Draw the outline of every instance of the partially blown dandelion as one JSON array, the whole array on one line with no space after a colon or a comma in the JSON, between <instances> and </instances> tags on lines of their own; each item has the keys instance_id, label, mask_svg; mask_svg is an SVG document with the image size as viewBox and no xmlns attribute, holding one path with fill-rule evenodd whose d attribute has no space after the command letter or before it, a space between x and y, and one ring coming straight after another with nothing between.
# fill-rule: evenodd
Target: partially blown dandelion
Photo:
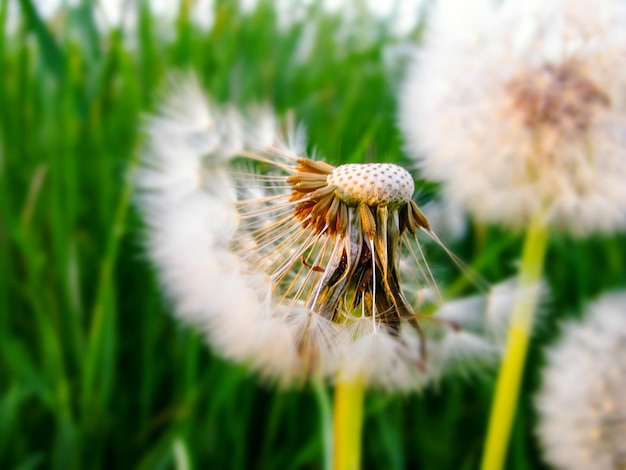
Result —
<instances>
[{"instance_id":1,"label":"partially blown dandelion","mask_svg":"<svg viewBox=\"0 0 626 470\"><path fill-rule=\"evenodd\" d=\"M494 321L474 322L486 311L477 309L439 321L422 321L439 307L432 299L434 283L415 234L421 230L438 242L426 219L412 198L414 183L410 174L398 165L380 163L333 166L318 159L305 157L303 129L288 126L284 139L272 111L265 107L251 108L245 117L230 107L217 107L208 101L193 78L178 76L157 115L147 121L147 141L142 152L143 164L137 179L139 205L148 221L148 248L179 316L203 330L217 350L228 358L250 364L263 375L286 384L312 376L357 377L369 385L392 389L415 389L438 376L444 366L468 357L483 359L495 357L498 347L492 343L501 327L502 304L486 312Z\"/></svg>"},{"instance_id":2,"label":"partially blown dandelion","mask_svg":"<svg viewBox=\"0 0 626 470\"><path fill-rule=\"evenodd\" d=\"M626 468L626 361L626 292L620 292L604 295L590 306L583 320L566 324L562 337L547 353L548 362L544 370L542 387L536 401L540 419L538 430L546 460L557 468L573 470L585 469L609 470Z\"/></svg>"},{"instance_id":3,"label":"partially blown dandelion","mask_svg":"<svg viewBox=\"0 0 626 470\"><path fill-rule=\"evenodd\" d=\"M424 45L407 76L402 95L400 121L410 152L418 161L425 176L443 182L443 190L452 201L462 205L478 219L517 228L526 226L537 212L545 212L549 227L581 236L596 231L608 231L626 228L626 45L626 6L619 0L589 2L584 0L530 1L523 0L454 2L443 0L431 19Z\"/></svg>"}]
</instances>

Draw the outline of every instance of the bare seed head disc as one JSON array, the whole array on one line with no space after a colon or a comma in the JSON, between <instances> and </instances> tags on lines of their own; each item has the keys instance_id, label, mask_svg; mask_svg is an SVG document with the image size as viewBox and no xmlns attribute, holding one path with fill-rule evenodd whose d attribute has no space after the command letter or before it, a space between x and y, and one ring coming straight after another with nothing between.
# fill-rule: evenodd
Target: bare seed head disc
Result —
<instances>
[{"instance_id":1,"label":"bare seed head disc","mask_svg":"<svg viewBox=\"0 0 626 470\"><path fill-rule=\"evenodd\" d=\"M349 206L364 203L370 206L387 205L401 205L410 202L414 189L414 182L409 172L398 165L383 163L373 163L369 164L347 164L336 167L327 178L327 184L336 187L338 197Z\"/></svg>"}]
</instances>

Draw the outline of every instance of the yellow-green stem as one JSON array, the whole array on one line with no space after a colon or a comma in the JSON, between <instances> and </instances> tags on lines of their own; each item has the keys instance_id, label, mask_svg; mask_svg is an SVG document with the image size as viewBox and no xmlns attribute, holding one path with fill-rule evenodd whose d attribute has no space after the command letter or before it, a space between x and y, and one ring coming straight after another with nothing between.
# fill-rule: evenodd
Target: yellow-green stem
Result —
<instances>
[{"instance_id":1,"label":"yellow-green stem","mask_svg":"<svg viewBox=\"0 0 626 470\"><path fill-rule=\"evenodd\" d=\"M539 294L539 282L542 272L548 236L543 214L538 214L529 225L524 245L519 277L519 288L517 292L507 338L506 352L499 371L489 424L481 470L499 470L503 468L511 430L516 408L521 380Z\"/></svg>"},{"instance_id":2,"label":"yellow-green stem","mask_svg":"<svg viewBox=\"0 0 626 470\"><path fill-rule=\"evenodd\" d=\"M364 383L359 379L354 380L341 380L336 384L335 391L334 414L334 444L333 448L334 456L334 470L356 470L360 469L361 453L361 439L363 415Z\"/></svg>"}]
</instances>

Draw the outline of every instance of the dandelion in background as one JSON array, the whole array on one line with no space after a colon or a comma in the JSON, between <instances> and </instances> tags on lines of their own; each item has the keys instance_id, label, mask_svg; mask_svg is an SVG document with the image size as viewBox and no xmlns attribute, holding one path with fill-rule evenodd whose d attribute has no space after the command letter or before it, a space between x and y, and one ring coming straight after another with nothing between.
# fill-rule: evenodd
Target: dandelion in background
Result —
<instances>
[{"instance_id":1,"label":"dandelion in background","mask_svg":"<svg viewBox=\"0 0 626 470\"><path fill-rule=\"evenodd\" d=\"M626 227L626 91L626 6L618 0L587 2L583 0L546 2L473 0L468 2L442 1L431 18L424 44L407 76L402 92L400 122L410 154L417 160L425 176L442 182L445 194L453 201L463 206L479 220L524 228L538 211L544 211L549 227L577 235Z\"/></svg>"},{"instance_id":2,"label":"dandelion in background","mask_svg":"<svg viewBox=\"0 0 626 470\"><path fill-rule=\"evenodd\" d=\"M589 307L585 317L582 321L570 321L565 325L561 339L547 352L547 364L543 372L542 386L536 400L536 406L539 413L538 432L547 462L558 468L577 470L589 469L606 470L626 468L626 354L626 291L603 295Z\"/></svg>"},{"instance_id":3,"label":"dandelion in background","mask_svg":"<svg viewBox=\"0 0 626 470\"><path fill-rule=\"evenodd\" d=\"M456 2L442 0L430 19L423 45L409 71L400 96L400 123L410 155L414 158L425 176L441 182L444 195L454 204L459 204L479 221L497 223L512 228L528 228L520 270L520 290L514 308L505 359L498 380L483 468L502 468L538 293L528 289L540 279L549 230L562 231L577 236L626 228L626 29L626 4L617 0L590 2L583 0L559 0L551 2L513 0L498 2L487 0Z\"/></svg>"}]
</instances>

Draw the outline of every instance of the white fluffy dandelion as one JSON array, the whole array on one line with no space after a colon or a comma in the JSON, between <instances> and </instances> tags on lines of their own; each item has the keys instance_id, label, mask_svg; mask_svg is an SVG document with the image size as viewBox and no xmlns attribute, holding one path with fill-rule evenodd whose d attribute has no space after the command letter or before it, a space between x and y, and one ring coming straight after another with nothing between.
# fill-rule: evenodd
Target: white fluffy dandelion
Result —
<instances>
[{"instance_id":1,"label":"white fluffy dandelion","mask_svg":"<svg viewBox=\"0 0 626 470\"><path fill-rule=\"evenodd\" d=\"M607 470L626 468L626 292L606 294L590 306L583 320L566 324L561 339L548 351L546 368L543 373L543 382L536 403L540 418L538 432L543 447L546 460L557 468L572 470L582 469Z\"/></svg>"},{"instance_id":2,"label":"white fluffy dandelion","mask_svg":"<svg viewBox=\"0 0 626 470\"><path fill-rule=\"evenodd\" d=\"M216 106L203 94L195 78L176 76L156 115L148 119L141 167L137 175L138 203L147 223L147 247L178 317L202 330L218 352L231 360L247 363L262 375L286 385L312 377L357 377L368 385L391 389L414 390L440 375L444 365L465 353L467 358L494 359L499 351L492 333L500 331L488 322L476 329L476 320L484 314L499 316L493 309L469 309L440 321L423 318L437 308L437 303L424 300L434 283L415 234L421 230L438 242L427 220L413 200L414 183L410 174L400 166L385 163L333 165L306 156L303 129L288 125L284 134L272 111L266 107L251 108L245 115L228 106Z\"/></svg>"},{"instance_id":3,"label":"white fluffy dandelion","mask_svg":"<svg viewBox=\"0 0 626 470\"><path fill-rule=\"evenodd\" d=\"M626 63L626 4L619 0L559 0L548 2L537 0L476 0L460 2L441 0L430 19L424 43L408 73L401 95L400 123L411 155L418 160L425 176L442 182L445 193L453 202L463 205L479 220L523 228L538 211L545 213L550 227L581 236L591 232L623 229L626 225Z\"/></svg>"}]
</instances>

